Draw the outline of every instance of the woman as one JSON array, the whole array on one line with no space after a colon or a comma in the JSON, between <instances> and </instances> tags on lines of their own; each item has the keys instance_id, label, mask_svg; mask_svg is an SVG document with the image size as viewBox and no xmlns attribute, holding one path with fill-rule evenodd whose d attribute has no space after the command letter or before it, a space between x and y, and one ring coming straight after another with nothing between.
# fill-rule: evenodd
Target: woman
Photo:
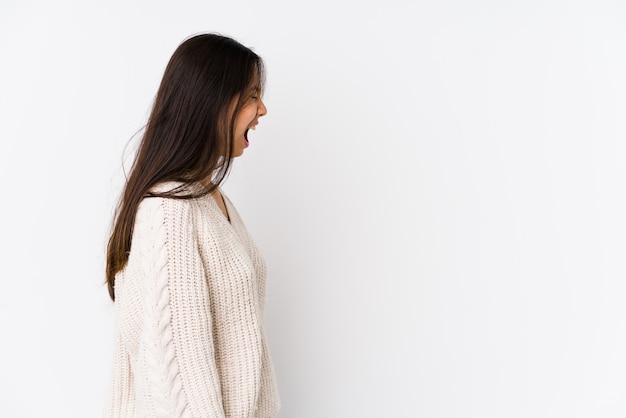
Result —
<instances>
[{"instance_id":1,"label":"woman","mask_svg":"<svg viewBox=\"0 0 626 418\"><path fill-rule=\"evenodd\" d=\"M219 188L229 169L232 158L240 156L248 145L247 133L267 111L260 97L264 80L263 62L258 55L232 39L214 34L203 34L189 38L179 46L168 63L143 137L119 204L108 248L106 273L110 296L115 302L115 337L113 373L105 413L105 417L273 417L280 406L262 324L266 273L264 261L251 240L238 213Z\"/></svg>"}]
</instances>

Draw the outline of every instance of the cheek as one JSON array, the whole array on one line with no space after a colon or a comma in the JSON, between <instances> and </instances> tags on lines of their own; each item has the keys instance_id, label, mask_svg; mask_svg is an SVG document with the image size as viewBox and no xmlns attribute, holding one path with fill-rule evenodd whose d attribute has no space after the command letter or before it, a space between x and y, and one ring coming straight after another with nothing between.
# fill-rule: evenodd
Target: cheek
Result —
<instances>
[{"instance_id":1,"label":"cheek","mask_svg":"<svg viewBox=\"0 0 626 418\"><path fill-rule=\"evenodd\" d=\"M243 118L248 124L252 122L256 116L257 114L257 109L256 105L252 104L248 104L243 110L242 108L242 114Z\"/></svg>"}]
</instances>

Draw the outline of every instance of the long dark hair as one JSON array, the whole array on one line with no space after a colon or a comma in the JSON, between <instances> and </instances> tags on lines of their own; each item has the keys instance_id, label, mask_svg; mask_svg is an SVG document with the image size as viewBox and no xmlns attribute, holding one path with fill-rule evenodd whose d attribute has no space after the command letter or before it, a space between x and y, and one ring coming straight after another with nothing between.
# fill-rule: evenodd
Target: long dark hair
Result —
<instances>
[{"instance_id":1,"label":"long dark hair","mask_svg":"<svg viewBox=\"0 0 626 418\"><path fill-rule=\"evenodd\" d=\"M107 250L106 278L111 299L115 300L114 286L116 274L124 268L128 260L136 212L143 197L154 196L184 199L199 197L215 190L229 173L231 160L235 119L239 110L253 91L261 88L264 81L264 66L261 58L248 48L230 38L215 34L200 34L187 39L176 49L166 68L144 133L117 208ZM173 190L157 193L150 191L155 185L169 181L179 182L181 186ZM202 189L187 187L193 184L202 184Z\"/></svg>"}]
</instances>

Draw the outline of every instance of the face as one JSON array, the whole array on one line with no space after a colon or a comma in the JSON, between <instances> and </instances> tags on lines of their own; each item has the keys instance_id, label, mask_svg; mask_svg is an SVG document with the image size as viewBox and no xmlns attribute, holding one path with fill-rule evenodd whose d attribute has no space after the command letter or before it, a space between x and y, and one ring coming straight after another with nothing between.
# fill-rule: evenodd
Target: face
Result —
<instances>
[{"instance_id":1,"label":"face","mask_svg":"<svg viewBox=\"0 0 626 418\"><path fill-rule=\"evenodd\" d=\"M233 141L234 141L231 158L235 158L243 154L245 148L249 147L248 134L249 129L255 129L259 118L267 113L267 110L261 98L261 91L256 89L250 96L243 105L236 116Z\"/></svg>"}]
</instances>

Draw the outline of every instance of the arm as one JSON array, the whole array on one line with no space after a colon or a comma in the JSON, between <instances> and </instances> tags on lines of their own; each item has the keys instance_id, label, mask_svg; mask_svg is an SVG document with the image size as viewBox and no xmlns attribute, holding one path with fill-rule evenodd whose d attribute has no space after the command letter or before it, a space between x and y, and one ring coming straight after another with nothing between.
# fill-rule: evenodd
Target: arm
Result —
<instances>
[{"instance_id":1,"label":"arm","mask_svg":"<svg viewBox=\"0 0 626 418\"><path fill-rule=\"evenodd\" d=\"M209 295L206 277L199 253L193 223L190 202L170 199L148 198L141 203L137 215L129 264L133 261L138 267L143 311L136 363L139 376L135 376L138 403L148 416L165 417L185 417L190 416L224 418L224 413L219 379L215 358Z\"/></svg>"},{"instance_id":2,"label":"arm","mask_svg":"<svg viewBox=\"0 0 626 418\"><path fill-rule=\"evenodd\" d=\"M125 348L118 329L116 326L114 335L113 360L113 367L106 400L105 399L104 418L119 418L136 417L136 413L134 407L134 401L135 397L134 390L134 385L132 378L131 366L129 356Z\"/></svg>"}]
</instances>

